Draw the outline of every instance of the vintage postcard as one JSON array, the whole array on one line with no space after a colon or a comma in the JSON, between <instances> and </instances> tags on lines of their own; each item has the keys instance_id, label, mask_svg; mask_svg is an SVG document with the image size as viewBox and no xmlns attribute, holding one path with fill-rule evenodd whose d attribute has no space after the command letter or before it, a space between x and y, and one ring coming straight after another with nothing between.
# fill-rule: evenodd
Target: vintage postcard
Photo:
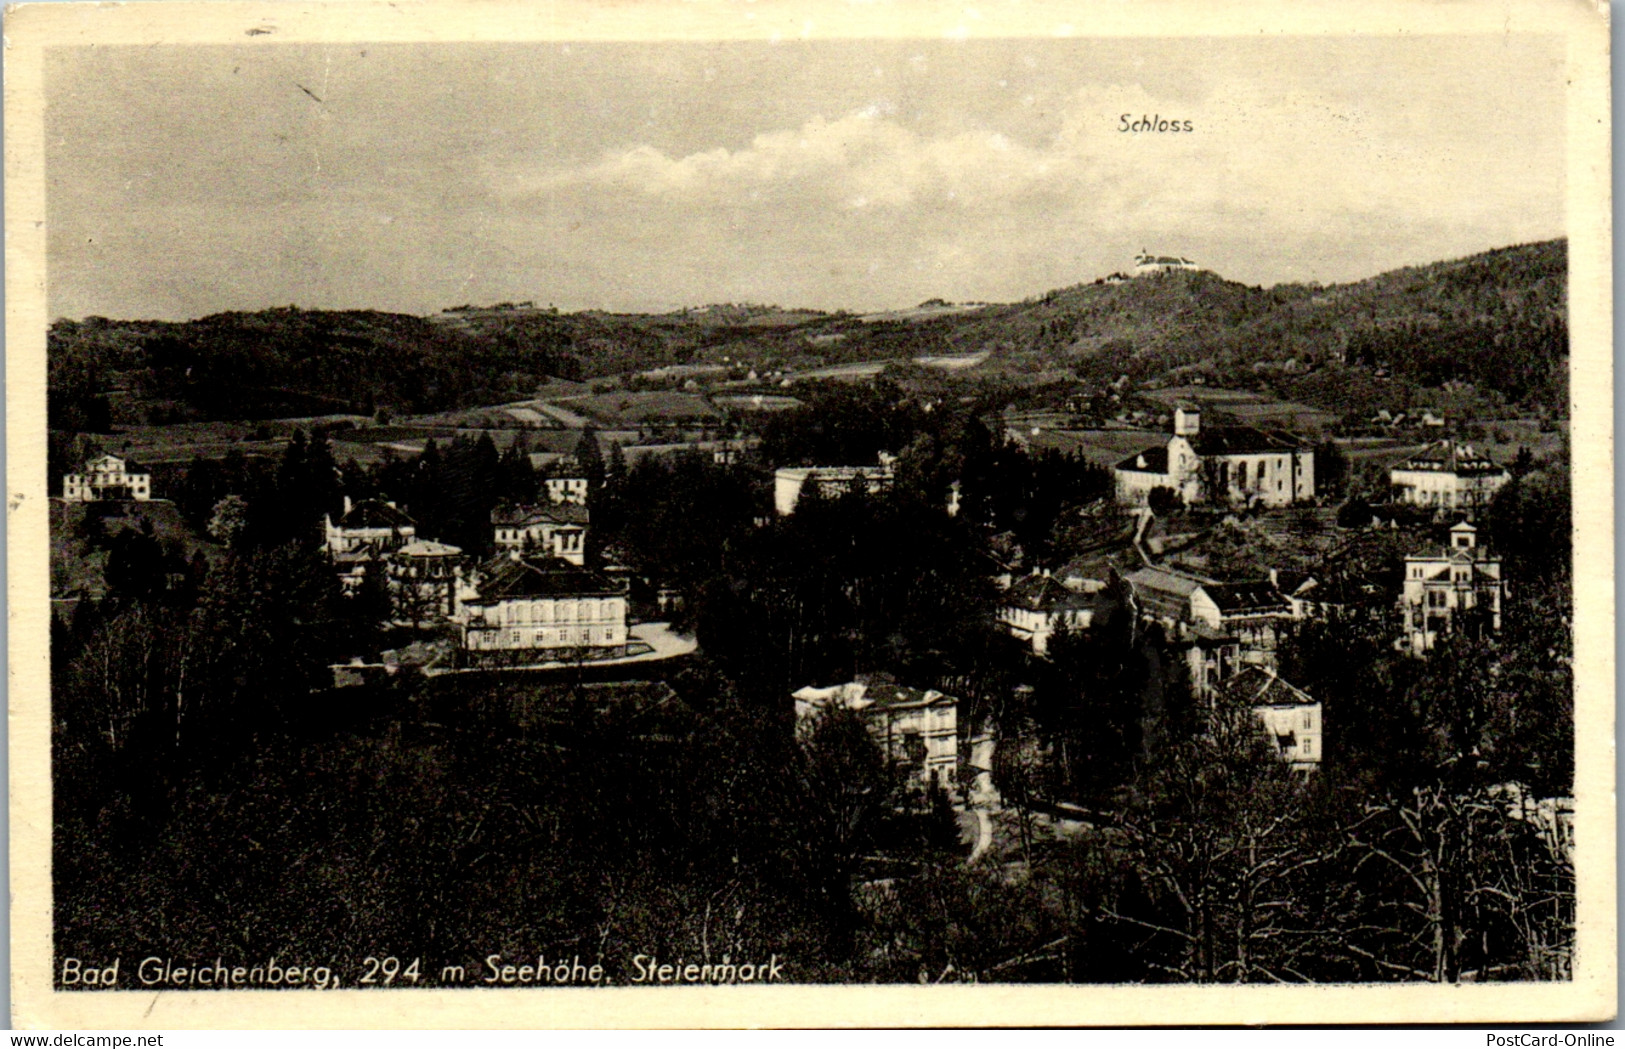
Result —
<instances>
[{"instance_id":1,"label":"vintage postcard","mask_svg":"<svg viewBox=\"0 0 1625 1049\"><path fill-rule=\"evenodd\" d=\"M1469 4L629 2L396 2L19 4L5 12L6 371L13 1021L29 1028L1089 1025L1579 1021L1613 1016L1616 983L1608 12L1571 0Z\"/></svg>"}]
</instances>

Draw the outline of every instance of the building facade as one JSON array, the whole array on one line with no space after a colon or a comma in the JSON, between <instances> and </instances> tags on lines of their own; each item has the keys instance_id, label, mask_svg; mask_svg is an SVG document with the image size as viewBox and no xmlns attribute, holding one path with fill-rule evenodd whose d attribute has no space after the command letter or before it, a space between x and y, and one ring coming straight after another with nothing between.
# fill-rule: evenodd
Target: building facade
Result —
<instances>
[{"instance_id":1,"label":"building facade","mask_svg":"<svg viewBox=\"0 0 1625 1049\"><path fill-rule=\"evenodd\" d=\"M934 690L920 690L891 682L860 678L850 683L823 688L808 686L794 693L798 726L804 726L820 711L837 706L858 712L872 736L891 760L906 766L912 783L923 789L932 787L957 792L959 761L957 699Z\"/></svg>"},{"instance_id":2,"label":"building facade","mask_svg":"<svg viewBox=\"0 0 1625 1049\"><path fill-rule=\"evenodd\" d=\"M146 501L151 499L151 473L135 473L128 470L126 460L110 454L87 461L82 472L63 475L63 499L68 502L88 502L100 500L123 500Z\"/></svg>"},{"instance_id":3,"label":"building facade","mask_svg":"<svg viewBox=\"0 0 1625 1049\"><path fill-rule=\"evenodd\" d=\"M1272 670L1254 667L1242 671L1220 687L1221 702L1250 708L1263 726L1281 759L1297 770L1308 771L1318 767L1323 758L1324 736L1322 705L1300 689L1279 678Z\"/></svg>"},{"instance_id":4,"label":"building facade","mask_svg":"<svg viewBox=\"0 0 1625 1049\"><path fill-rule=\"evenodd\" d=\"M580 567L585 562L585 540L589 525L589 512L584 503L571 500L562 500L545 506L499 506L490 513L494 545L500 551L555 558Z\"/></svg>"},{"instance_id":5,"label":"building facade","mask_svg":"<svg viewBox=\"0 0 1625 1049\"><path fill-rule=\"evenodd\" d=\"M1500 631L1502 604L1506 592L1501 560L1478 545L1476 527L1465 520L1451 528L1447 546L1406 556L1400 602L1403 632L1397 647L1414 655L1424 655L1446 634L1461 633L1476 636Z\"/></svg>"},{"instance_id":6,"label":"building facade","mask_svg":"<svg viewBox=\"0 0 1625 1049\"><path fill-rule=\"evenodd\" d=\"M1487 506L1493 495L1510 480L1510 472L1486 455L1476 453L1471 445L1460 445L1444 439L1390 469L1390 488L1395 501L1443 510L1463 510L1471 512Z\"/></svg>"},{"instance_id":7,"label":"building facade","mask_svg":"<svg viewBox=\"0 0 1625 1049\"><path fill-rule=\"evenodd\" d=\"M1171 435L1165 446L1149 448L1118 463L1114 471L1118 501L1122 506L1148 506L1152 492L1159 487L1171 490L1187 505L1204 502L1225 505L1277 507L1312 502L1316 492L1313 449L1284 431L1267 431L1245 426L1202 427L1200 410L1189 405L1175 408Z\"/></svg>"},{"instance_id":8,"label":"building facade","mask_svg":"<svg viewBox=\"0 0 1625 1049\"><path fill-rule=\"evenodd\" d=\"M414 540L416 536L416 525L412 518L397 507L394 502L378 499L365 499L355 502L344 496L344 511L335 524L330 515L324 515L325 549L331 555L363 552L378 555L395 550Z\"/></svg>"},{"instance_id":9,"label":"building facade","mask_svg":"<svg viewBox=\"0 0 1625 1049\"><path fill-rule=\"evenodd\" d=\"M416 626L424 623L453 619L458 613L465 588L464 568L466 560L460 547L428 540L414 540L389 553L385 561L394 622Z\"/></svg>"},{"instance_id":10,"label":"building facade","mask_svg":"<svg viewBox=\"0 0 1625 1049\"><path fill-rule=\"evenodd\" d=\"M1085 630L1091 626L1097 613L1108 600L1101 590L1074 590L1065 586L1046 573L1026 577L1016 582L1005 594L997 616L998 620L1011 635L1029 644L1035 655L1046 656L1050 638L1059 630Z\"/></svg>"},{"instance_id":11,"label":"building facade","mask_svg":"<svg viewBox=\"0 0 1625 1049\"><path fill-rule=\"evenodd\" d=\"M596 572L556 562L544 566L519 558L499 556L482 569L469 594L461 602L464 650L473 654L543 660L579 655L586 659L625 655L627 642L627 596L624 588Z\"/></svg>"},{"instance_id":12,"label":"building facade","mask_svg":"<svg viewBox=\"0 0 1625 1049\"><path fill-rule=\"evenodd\" d=\"M792 514L809 483L816 486L822 495L829 498L836 498L855 487L873 495L890 488L893 480L893 470L890 463L873 466L806 467L781 468L775 472L774 502L776 512L783 517Z\"/></svg>"}]
</instances>

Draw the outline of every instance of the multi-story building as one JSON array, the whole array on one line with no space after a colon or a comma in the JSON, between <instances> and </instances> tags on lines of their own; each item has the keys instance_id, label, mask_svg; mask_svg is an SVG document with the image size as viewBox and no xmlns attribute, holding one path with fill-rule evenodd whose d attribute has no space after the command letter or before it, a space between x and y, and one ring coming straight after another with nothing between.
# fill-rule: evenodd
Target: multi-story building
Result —
<instances>
[{"instance_id":1,"label":"multi-story building","mask_svg":"<svg viewBox=\"0 0 1625 1049\"><path fill-rule=\"evenodd\" d=\"M460 615L464 626L463 648L477 657L552 659L579 656L590 658L625 655L627 642L627 600L625 587L589 570L553 560L544 566L513 556L498 556L481 569L469 593L461 601Z\"/></svg>"},{"instance_id":2,"label":"multi-story building","mask_svg":"<svg viewBox=\"0 0 1625 1049\"><path fill-rule=\"evenodd\" d=\"M87 461L82 472L66 474L63 479L63 499L67 502L88 502L100 500L124 500L147 501L151 498L151 474L129 472L127 461L110 453Z\"/></svg>"},{"instance_id":3,"label":"multi-story building","mask_svg":"<svg viewBox=\"0 0 1625 1049\"><path fill-rule=\"evenodd\" d=\"M775 473L774 499L776 512L783 517L793 513L808 483L814 484L824 497L835 498L856 487L872 495L889 489L893 481L893 464L883 455L881 464L874 466L837 466L780 468Z\"/></svg>"},{"instance_id":4,"label":"multi-story building","mask_svg":"<svg viewBox=\"0 0 1625 1049\"><path fill-rule=\"evenodd\" d=\"M1274 507L1312 502L1316 493L1313 449L1285 431L1268 431L1246 426L1203 427L1199 408L1183 404L1174 410L1172 434L1165 445L1149 448L1118 463L1114 471L1118 503L1127 506L1146 506L1154 489L1166 488L1187 504L1205 503Z\"/></svg>"},{"instance_id":5,"label":"multi-story building","mask_svg":"<svg viewBox=\"0 0 1625 1049\"><path fill-rule=\"evenodd\" d=\"M1082 630L1090 627L1098 610L1109 601L1102 588L1072 590L1047 574L1036 574L1019 580L1004 594L997 619L1011 635L1030 644L1034 655L1047 655L1049 640L1057 630Z\"/></svg>"},{"instance_id":6,"label":"multi-story building","mask_svg":"<svg viewBox=\"0 0 1625 1049\"><path fill-rule=\"evenodd\" d=\"M1473 446L1445 440L1429 445L1425 450L1390 468L1390 487L1395 501L1443 510L1465 510L1471 512L1485 507L1496 492L1510 480L1509 470L1495 463L1489 456L1474 452Z\"/></svg>"},{"instance_id":7,"label":"multi-story building","mask_svg":"<svg viewBox=\"0 0 1625 1049\"><path fill-rule=\"evenodd\" d=\"M588 508L583 503L572 500L561 500L544 506L499 506L491 511L490 518L493 529L494 544L499 551L555 558L579 566L585 563L585 540L590 520Z\"/></svg>"},{"instance_id":8,"label":"multi-story building","mask_svg":"<svg viewBox=\"0 0 1625 1049\"><path fill-rule=\"evenodd\" d=\"M587 501L589 485L588 479L583 476L550 476L544 479L549 502L555 504L567 503L585 506Z\"/></svg>"},{"instance_id":9,"label":"multi-story building","mask_svg":"<svg viewBox=\"0 0 1625 1049\"><path fill-rule=\"evenodd\" d=\"M1506 592L1501 560L1477 544L1477 529L1466 520L1450 528L1448 545L1406 556L1400 601L1402 635L1397 647L1416 656L1428 652L1443 635L1462 632L1474 636L1500 631L1502 602Z\"/></svg>"},{"instance_id":10,"label":"multi-story building","mask_svg":"<svg viewBox=\"0 0 1625 1049\"><path fill-rule=\"evenodd\" d=\"M936 787L955 793L958 788L959 748L958 744L957 699L934 690L921 690L878 679L861 677L849 683L823 688L807 686L794 693L798 725L803 726L819 711L833 707L850 709L859 713L870 733L890 759L907 767L912 783L922 788Z\"/></svg>"},{"instance_id":11,"label":"multi-story building","mask_svg":"<svg viewBox=\"0 0 1625 1049\"><path fill-rule=\"evenodd\" d=\"M1238 673L1219 687L1219 702L1250 708L1263 725L1281 758L1297 770L1308 771L1321 764L1323 753L1323 734L1322 705L1300 689L1279 678L1272 669L1250 667Z\"/></svg>"},{"instance_id":12,"label":"multi-story building","mask_svg":"<svg viewBox=\"0 0 1625 1049\"><path fill-rule=\"evenodd\" d=\"M330 555L365 552L377 555L392 551L412 541L416 536L416 525L412 518L396 506L394 502L380 499L365 499L355 502L345 495L343 513L336 524L329 515L324 515L325 548Z\"/></svg>"},{"instance_id":13,"label":"multi-story building","mask_svg":"<svg viewBox=\"0 0 1625 1049\"><path fill-rule=\"evenodd\" d=\"M396 549L387 556L387 577L395 621L416 626L427 622L451 619L457 615L461 599L465 594L465 558L460 547L429 540L415 540Z\"/></svg>"}]
</instances>

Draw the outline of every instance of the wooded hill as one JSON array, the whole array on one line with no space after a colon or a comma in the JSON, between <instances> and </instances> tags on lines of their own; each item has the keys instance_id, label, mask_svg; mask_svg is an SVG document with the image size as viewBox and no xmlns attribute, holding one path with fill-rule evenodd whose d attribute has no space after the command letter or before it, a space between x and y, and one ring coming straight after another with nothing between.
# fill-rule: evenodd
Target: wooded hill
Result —
<instances>
[{"instance_id":1,"label":"wooded hill","mask_svg":"<svg viewBox=\"0 0 1625 1049\"><path fill-rule=\"evenodd\" d=\"M1567 415L1566 240L1554 240L1394 271L1350 284L1250 287L1202 270L1064 288L1018 303L872 317L748 306L711 307L659 315L560 312L530 306L462 307L428 318L371 311L308 311L290 307L172 322L89 319L53 323L48 342L52 426L61 429L100 430L113 423L262 418L341 412L421 413L528 398L550 375L576 379L632 373L673 364L727 363L742 369L801 371L822 365L992 351L969 375L1063 369L1095 382L1126 374L1141 382L1173 372L1227 385L1261 388L1341 411L1374 399L1375 383L1415 390L1470 383L1486 400L1518 410Z\"/></svg>"}]
</instances>

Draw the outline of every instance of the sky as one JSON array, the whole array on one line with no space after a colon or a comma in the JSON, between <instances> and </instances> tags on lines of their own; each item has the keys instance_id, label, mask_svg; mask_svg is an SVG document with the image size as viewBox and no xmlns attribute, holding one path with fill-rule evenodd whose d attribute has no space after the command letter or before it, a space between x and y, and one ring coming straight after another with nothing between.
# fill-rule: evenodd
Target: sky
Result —
<instances>
[{"instance_id":1,"label":"sky","mask_svg":"<svg viewBox=\"0 0 1625 1049\"><path fill-rule=\"evenodd\" d=\"M1014 301L1130 268L1136 251L1181 255L1246 284L1356 280L1388 269L1564 235L1564 51L1560 36L1168 38L776 41L57 47L46 58L48 305L51 316L176 319L277 306L433 313L456 305L528 300L561 308L657 311L729 301L857 311L903 307L927 300ZM1191 132L1124 132L1124 115L1191 123Z\"/></svg>"}]
</instances>

